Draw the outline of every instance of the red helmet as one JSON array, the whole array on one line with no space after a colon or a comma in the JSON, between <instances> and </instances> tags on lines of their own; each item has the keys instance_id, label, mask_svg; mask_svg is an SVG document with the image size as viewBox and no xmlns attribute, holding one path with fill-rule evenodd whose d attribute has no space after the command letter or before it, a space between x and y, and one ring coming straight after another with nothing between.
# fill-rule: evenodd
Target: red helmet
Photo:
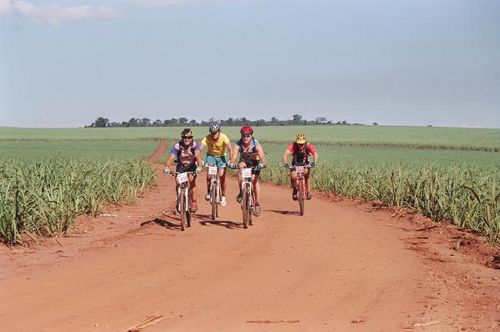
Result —
<instances>
[{"instance_id":1,"label":"red helmet","mask_svg":"<svg viewBox=\"0 0 500 332\"><path fill-rule=\"evenodd\" d=\"M243 125L245 126L241 127L240 132L241 135L252 135L253 133L253 129L252 127L248 125Z\"/></svg>"}]
</instances>

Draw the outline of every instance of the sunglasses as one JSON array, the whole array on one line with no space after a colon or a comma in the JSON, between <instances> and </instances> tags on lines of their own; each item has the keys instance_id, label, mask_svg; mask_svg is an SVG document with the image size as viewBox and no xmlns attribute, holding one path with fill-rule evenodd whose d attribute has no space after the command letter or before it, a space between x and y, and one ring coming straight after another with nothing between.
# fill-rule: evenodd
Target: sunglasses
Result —
<instances>
[{"instance_id":1,"label":"sunglasses","mask_svg":"<svg viewBox=\"0 0 500 332\"><path fill-rule=\"evenodd\" d=\"M251 137L251 135L249 134L245 134L241 136L246 138L248 137Z\"/></svg>"},{"instance_id":2,"label":"sunglasses","mask_svg":"<svg viewBox=\"0 0 500 332\"><path fill-rule=\"evenodd\" d=\"M185 139L189 139L189 140L193 138L192 136L190 137L185 136L185 137L182 138Z\"/></svg>"}]
</instances>

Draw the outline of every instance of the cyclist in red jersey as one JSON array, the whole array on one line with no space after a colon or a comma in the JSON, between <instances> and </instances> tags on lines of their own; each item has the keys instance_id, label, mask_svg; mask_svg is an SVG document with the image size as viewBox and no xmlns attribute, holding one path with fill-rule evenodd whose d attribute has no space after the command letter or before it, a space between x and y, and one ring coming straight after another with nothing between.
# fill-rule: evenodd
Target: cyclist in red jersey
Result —
<instances>
[{"instance_id":1,"label":"cyclist in red jersey","mask_svg":"<svg viewBox=\"0 0 500 332\"><path fill-rule=\"evenodd\" d=\"M288 168L288 156L292 154L292 166L301 166L309 164L313 167L316 166L318 159L318 153L316 149L313 144L307 142L307 138L305 134L301 133L298 133L294 142L287 147L282 157L283 165ZM309 169L306 169L304 174L306 182L306 189L307 193L306 196L309 201L312 198L310 181L311 182L310 172ZM296 179L297 176L295 171L291 170L290 172L292 188L293 188L292 195L293 200L297 200L297 196ZM309 158L312 154L313 161L309 161Z\"/></svg>"}]
</instances>

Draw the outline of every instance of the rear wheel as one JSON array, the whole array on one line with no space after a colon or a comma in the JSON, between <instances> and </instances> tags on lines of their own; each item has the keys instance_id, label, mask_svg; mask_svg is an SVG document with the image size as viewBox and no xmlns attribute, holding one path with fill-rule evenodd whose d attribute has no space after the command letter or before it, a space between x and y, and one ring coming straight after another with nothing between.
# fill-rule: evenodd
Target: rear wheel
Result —
<instances>
[{"instance_id":1,"label":"rear wheel","mask_svg":"<svg viewBox=\"0 0 500 332\"><path fill-rule=\"evenodd\" d=\"M304 215L304 208L305 210L304 201L304 195L305 197L304 188L304 181L302 178L300 181L299 179L298 192L298 197L300 214L301 216Z\"/></svg>"}]
</instances>

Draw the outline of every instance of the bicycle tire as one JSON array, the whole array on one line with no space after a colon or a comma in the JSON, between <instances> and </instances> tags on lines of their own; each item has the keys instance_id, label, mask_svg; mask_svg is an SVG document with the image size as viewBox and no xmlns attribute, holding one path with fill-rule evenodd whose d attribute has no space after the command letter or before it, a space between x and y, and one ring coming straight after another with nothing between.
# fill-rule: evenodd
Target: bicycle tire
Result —
<instances>
[{"instance_id":1,"label":"bicycle tire","mask_svg":"<svg viewBox=\"0 0 500 332\"><path fill-rule=\"evenodd\" d=\"M242 207L243 225L246 230L248 227L250 215L249 198L248 190L247 186L244 186L242 194Z\"/></svg>"},{"instance_id":2,"label":"bicycle tire","mask_svg":"<svg viewBox=\"0 0 500 332\"><path fill-rule=\"evenodd\" d=\"M182 189L181 191L180 204L180 214L181 230L184 231L185 229L186 221L187 217L186 212L186 197L184 191L186 189Z\"/></svg>"},{"instance_id":3,"label":"bicycle tire","mask_svg":"<svg viewBox=\"0 0 500 332\"><path fill-rule=\"evenodd\" d=\"M216 191L217 187L214 183L213 185L212 183L210 193L211 199L211 203L212 209L211 214L212 220L214 220L216 219L217 207L217 202Z\"/></svg>"},{"instance_id":4,"label":"bicycle tire","mask_svg":"<svg viewBox=\"0 0 500 332\"><path fill-rule=\"evenodd\" d=\"M305 202L304 195L305 197L304 190L304 179L300 179L299 182L298 194L299 208L299 212L301 216L303 216L305 211Z\"/></svg>"}]
</instances>

